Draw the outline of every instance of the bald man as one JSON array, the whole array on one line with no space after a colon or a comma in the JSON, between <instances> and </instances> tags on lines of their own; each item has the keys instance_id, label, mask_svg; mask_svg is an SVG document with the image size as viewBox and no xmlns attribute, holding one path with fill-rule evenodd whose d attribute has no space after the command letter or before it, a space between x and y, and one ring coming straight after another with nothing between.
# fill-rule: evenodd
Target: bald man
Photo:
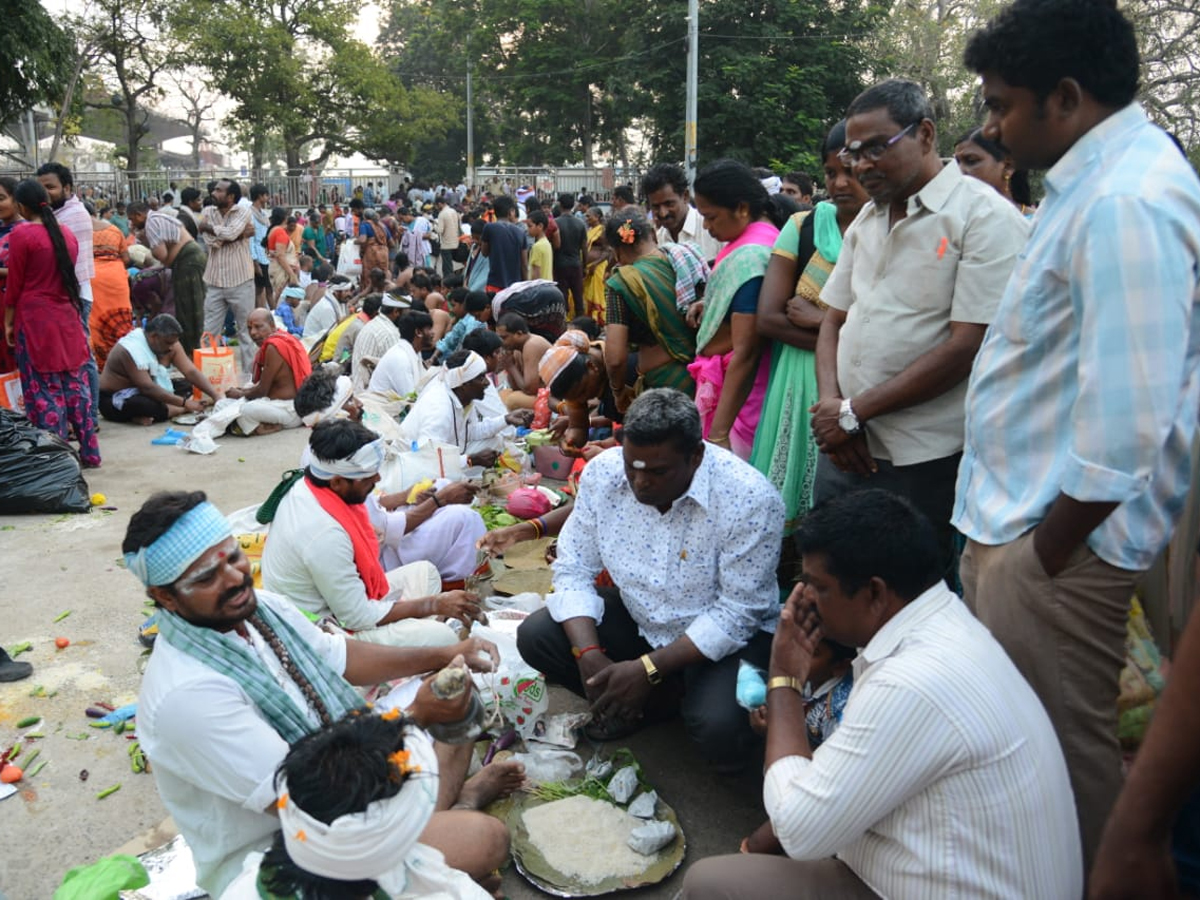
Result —
<instances>
[{"instance_id":1,"label":"bald man","mask_svg":"<svg viewBox=\"0 0 1200 900\"><path fill-rule=\"evenodd\" d=\"M284 331L278 331L271 310L259 308L249 314L247 326L252 339L259 349L253 363L253 383L247 387L230 389L225 393L232 398L241 398L246 401L232 430L243 435L271 433L282 429L299 427L302 423L294 408L294 400L300 386L312 371L307 351L298 339Z\"/></svg>"}]
</instances>

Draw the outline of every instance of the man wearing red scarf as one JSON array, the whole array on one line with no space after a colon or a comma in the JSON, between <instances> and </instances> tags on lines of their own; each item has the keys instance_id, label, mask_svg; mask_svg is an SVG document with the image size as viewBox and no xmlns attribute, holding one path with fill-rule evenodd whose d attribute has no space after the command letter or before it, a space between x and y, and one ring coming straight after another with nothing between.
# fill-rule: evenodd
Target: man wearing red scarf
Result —
<instances>
[{"instance_id":1,"label":"man wearing red scarf","mask_svg":"<svg viewBox=\"0 0 1200 900\"><path fill-rule=\"evenodd\" d=\"M433 617L455 618L462 622L483 618L477 596L460 591L441 592L441 575L429 561L417 561L386 572L381 565L378 539L364 505L379 480L379 470L384 458L383 442L373 431L350 419L327 419L314 426L305 460L305 475L286 490L274 513L262 565L264 588L284 595L304 611L319 617L330 616L359 640L395 646L447 646L457 641L456 633Z\"/></svg>"},{"instance_id":2,"label":"man wearing red scarf","mask_svg":"<svg viewBox=\"0 0 1200 900\"><path fill-rule=\"evenodd\" d=\"M294 399L302 383L311 373L311 366L305 346L295 336L277 330L271 310L257 308L249 316L247 324L250 335L259 349L253 363L253 384L246 388L232 388L225 393L228 398L241 398L246 401L236 422L236 429L245 435L270 433L285 428L300 427L301 421L294 408Z\"/></svg>"}]
</instances>

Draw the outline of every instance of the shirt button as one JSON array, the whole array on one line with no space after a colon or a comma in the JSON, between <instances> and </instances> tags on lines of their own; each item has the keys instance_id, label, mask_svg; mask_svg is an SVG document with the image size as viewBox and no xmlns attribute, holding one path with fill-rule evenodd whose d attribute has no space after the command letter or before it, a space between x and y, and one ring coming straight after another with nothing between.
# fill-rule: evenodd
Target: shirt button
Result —
<instances>
[{"instance_id":1,"label":"shirt button","mask_svg":"<svg viewBox=\"0 0 1200 900\"><path fill-rule=\"evenodd\" d=\"M864 323L869 323L870 321L870 317L865 315L863 319Z\"/></svg>"}]
</instances>

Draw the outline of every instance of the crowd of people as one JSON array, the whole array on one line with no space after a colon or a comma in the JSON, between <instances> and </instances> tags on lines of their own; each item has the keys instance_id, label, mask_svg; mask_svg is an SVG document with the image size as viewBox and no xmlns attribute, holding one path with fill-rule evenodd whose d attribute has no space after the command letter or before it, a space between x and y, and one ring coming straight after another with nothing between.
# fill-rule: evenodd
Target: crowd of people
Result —
<instances>
[{"instance_id":1,"label":"crowd of people","mask_svg":"<svg viewBox=\"0 0 1200 900\"><path fill-rule=\"evenodd\" d=\"M1136 101L1140 62L1132 25L1110 0L1016 0L969 40L964 61L981 76L987 119L942 160L933 106L917 84L892 78L860 93L820 147L824 185L719 159L688 182L680 167L661 162L602 211L588 197L491 186L367 193L293 219L262 186L221 179L183 215L129 204L130 236L88 214L60 165L18 184L0 179L0 245L7 344L35 424L78 442L84 465L100 465L96 418L147 423L202 408L184 389L236 407L241 434L308 427L307 449L258 511L269 528L258 591L227 521L200 491L156 495L131 520L122 551L157 606L159 633L139 701L139 730L164 800L196 856L198 883L214 896L487 896L508 850L504 827L478 810L522 785L520 764L492 763L467 780L468 746L430 742L425 727L463 717L466 701L438 699L425 682L409 707L379 716L352 687L429 673L455 662L486 672L498 662L496 647L446 626L480 619L477 546L495 555L521 540L555 535L554 590L516 633L522 659L590 704L589 738L609 742L676 717L718 774L764 764L764 822L734 855L694 863L683 882L683 898L811 896L1122 898L1200 889L1190 798L1200 779L1193 677L1200 663L1200 617L1192 617L1145 745L1126 779L1116 727L1129 601L1196 498L1193 474L1200 382L1200 178ZM570 506L488 533L463 478L400 494L377 491L385 459L434 446L461 469L495 466L519 427L547 428L580 472ZM173 315L118 299L135 246L174 277ZM202 330L236 339L247 384L218 390L190 360ZM766 701L749 713L738 704L739 667L763 671ZM1043 197L1031 197L1029 171L1045 171Z\"/></svg>"}]
</instances>

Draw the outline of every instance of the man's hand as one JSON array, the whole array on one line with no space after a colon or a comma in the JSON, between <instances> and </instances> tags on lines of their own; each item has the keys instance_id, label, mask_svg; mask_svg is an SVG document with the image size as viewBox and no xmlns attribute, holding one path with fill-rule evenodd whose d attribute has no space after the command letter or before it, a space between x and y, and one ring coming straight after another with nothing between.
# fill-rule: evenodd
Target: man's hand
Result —
<instances>
[{"instance_id":1,"label":"man's hand","mask_svg":"<svg viewBox=\"0 0 1200 900\"><path fill-rule=\"evenodd\" d=\"M1088 900L1138 900L1151 897L1171 900L1180 896L1175 868L1171 857L1169 840L1151 841L1135 835L1115 834L1106 831L1099 847L1089 881L1087 895Z\"/></svg>"},{"instance_id":2,"label":"man's hand","mask_svg":"<svg viewBox=\"0 0 1200 900\"><path fill-rule=\"evenodd\" d=\"M203 409L203 405L201 401L193 398L188 398L184 400L184 408L189 411L194 412L198 412Z\"/></svg>"},{"instance_id":3,"label":"man's hand","mask_svg":"<svg viewBox=\"0 0 1200 900\"><path fill-rule=\"evenodd\" d=\"M687 325L694 330L698 329L703 316L705 305L704 301L699 300L692 303L688 308L685 319Z\"/></svg>"},{"instance_id":4,"label":"man's hand","mask_svg":"<svg viewBox=\"0 0 1200 900\"><path fill-rule=\"evenodd\" d=\"M440 505L455 504L462 505L469 504L473 501L477 488L463 480L451 484L437 491L435 495Z\"/></svg>"},{"instance_id":5,"label":"man's hand","mask_svg":"<svg viewBox=\"0 0 1200 900\"><path fill-rule=\"evenodd\" d=\"M497 529L488 532L476 542L477 549L482 550L492 557L497 556L516 543L530 538L525 529L526 522Z\"/></svg>"},{"instance_id":6,"label":"man's hand","mask_svg":"<svg viewBox=\"0 0 1200 900\"><path fill-rule=\"evenodd\" d=\"M493 467L500 455L495 451L485 451L483 452L474 454L468 457L468 465L480 466L486 469Z\"/></svg>"},{"instance_id":7,"label":"man's hand","mask_svg":"<svg viewBox=\"0 0 1200 900\"><path fill-rule=\"evenodd\" d=\"M417 724L423 727L436 723L450 723L462 721L466 716L474 686L470 684L459 696L444 700L437 697L430 688L437 672L423 679L415 698L408 711ZM461 667L467 664L463 656L458 654L449 665Z\"/></svg>"},{"instance_id":8,"label":"man's hand","mask_svg":"<svg viewBox=\"0 0 1200 900\"><path fill-rule=\"evenodd\" d=\"M582 449L588 442L588 429L585 427L568 427L564 430L560 448L566 455L579 456Z\"/></svg>"},{"instance_id":9,"label":"man's hand","mask_svg":"<svg viewBox=\"0 0 1200 900\"><path fill-rule=\"evenodd\" d=\"M838 422L840 415L842 398L829 398L820 401L809 408L811 428L821 451L828 453L846 443L852 436L841 428Z\"/></svg>"},{"instance_id":10,"label":"man's hand","mask_svg":"<svg viewBox=\"0 0 1200 900\"><path fill-rule=\"evenodd\" d=\"M1064 548L1053 546L1046 530L1039 526L1034 529L1032 539L1032 548L1045 574L1051 578L1055 577L1065 569L1075 548Z\"/></svg>"},{"instance_id":11,"label":"man's hand","mask_svg":"<svg viewBox=\"0 0 1200 900\"><path fill-rule=\"evenodd\" d=\"M772 645L768 677L787 676L795 677L802 683L807 681L813 657L821 637L819 615L814 602L805 597L806 585L798 583L789 597L781 614Z\"/></svg>"},{"instance_id":12,"label":"man's hand","mask_svg":"<svg viewBox=\"0 0 1200 900\"><path fill-rule=\"evenodd\" d=\"M226 397L232 399L238 399L243 397L244 393L243 389L236 387L226 388L225 395Z\"/></svg>"},{"instance_id":13,"label":"man's hand","mask_svg":"<svg viewBox=\"0 0 1200 900\"><path fill-rule=\"evenodd\" d=\"M11 347L15 347L16 343L15 338L15 326L11 325L5 325L5 336L6 344Z\"/></svg>"},{"instance_id":14,"label":"man's hand","mask_svg":"<svg viewBox=\"0 0 1200 900\"><path fill-rule=\"evenodd\" d=\"M826 452L831 461L842 471L863 476L868 476L874 474L878 467L870 452L865 433L860 431L857 435L849 436L849 441L839 448Z\"/></svg>"},{"instance_id":15,"label":"man's hand","mask_svg":"<svg viewBox=\"0 0 1200 900\"><path fill-rule=\"evenodd\" d=\"M527 427L532 423L534 415L533 410L527 409L513 410L504 417L507 424L518 427Z\"/></svg>"},{"instance_id":16,"label":"man's hand","mask_svg":"<svg viewBox=\"0 0 1200 900\"><path fill-rule=\"evenodd\" d=\"M608 665L585 681L585 687L592 704L592 712L596 718L635 721L640 718L652 688L648 680L645 667L640 660L632 660ZM581 658L581 673L583 659L600 654L594 651Z\"/></svg>"},{"instance_id":17,"label":"man's hand","mask_svg":"<svg viewBox=\"0 0 1200 900\"><path fill-rule=\"evenodd\" d=\"M482 624L487 624L487 619L481 607L478 595L462 590L454 590L433 596L433 614L440 617L457 619L465 624L469 621L476 621Z\"/></svg>"},{"instance_id":18,"label":"man's hand","mask_svg":"<svg viewBox=\"0 0 1200 900\"><path fill-rule=\"evenodd\" d=\"M498 649L492 642L481 638L469 638L454 645L450 648L455 657L463 659L468 668L476 672L493 672L500 660Z\"/></svg>"}]
</instances>

